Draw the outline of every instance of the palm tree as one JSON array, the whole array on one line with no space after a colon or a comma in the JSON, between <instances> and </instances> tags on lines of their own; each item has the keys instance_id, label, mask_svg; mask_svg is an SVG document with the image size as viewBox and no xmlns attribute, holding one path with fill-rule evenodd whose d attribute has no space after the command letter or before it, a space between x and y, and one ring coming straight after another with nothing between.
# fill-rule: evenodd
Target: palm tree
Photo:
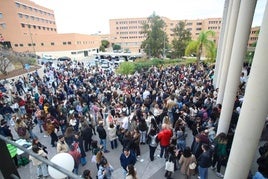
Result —
<instances>
[{"instance_id":1,"label":"palm tree","mask_svg":"<svg viewBox=\"0 0 268 179\"><path fill-rule=\"evenodd\" d=\"M210 31L201 31L197 40L191 41L186 48L185 53L186 56L188 56L192 54L195 54L196 56L197 62L196 60L197 66L197 68L199 68L199 64L201 56L204 50L207 52L208 52L208 55L212 53L209 53L210 52L212 52L215 48L215 44L213 40L212 39L215 35L215 33L216 32L208 30Z\"/></svg>"}]
</instances>

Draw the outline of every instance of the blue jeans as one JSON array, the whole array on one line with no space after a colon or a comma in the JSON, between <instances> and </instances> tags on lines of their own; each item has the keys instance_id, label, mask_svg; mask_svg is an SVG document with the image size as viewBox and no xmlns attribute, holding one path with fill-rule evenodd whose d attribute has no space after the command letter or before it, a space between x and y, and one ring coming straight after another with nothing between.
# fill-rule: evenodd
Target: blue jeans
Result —
<instances>
[{"instance_id":1,"label":"blue jeans","mask_svg":"<svg viewBox=\"0 0 268 179\"><path fill-rule=\"evenodd\" d=\"M140 133L140 143L146 143L146 131L139 131Z\"/></svg>"},{"instance_id":2,"label":"blue jeans","mask_svg":"<svg viewBox=\"0 0 268 179\"><path fill-rule=\"evenodd\" d=\"M177 147L180 151L184 151L184 150L186 147L186 141L184 140L178 140L177 143Z\"/></svg>"},{"instance_id":3,"label":"blue jeans","mask_svg":"<svg viewBox=\"0 0 268 179\"><path fill-rule=\"evenodd\" d=\"M199 166L198 167L198 168L200 179L207 179L208 177L208 168L203 168Z\"/></svg>"},{"instance_id":4,"label":"blue jeans","mask_svg":"<svg viewBox=\"0 0 268 179\"><path fill-rule=\"evenodd\" d=\"M100 145L104 146L103 147L103 150L106 151L107 150L106 147L106 139L100 139Z\"/></svg>"},{"instance_id":5,"label":"blue jeans","mask_svg":"<svg viewBox=\"0 0 268 179\"><path fill-rule=\"evenodd\" d=\"M165 159L167 156L167 150L168 146L161 146L160 144L160 150L161 148L160 152L160 156L162 159L163 155L164 154Z\"/></svg>"}]
</instances>

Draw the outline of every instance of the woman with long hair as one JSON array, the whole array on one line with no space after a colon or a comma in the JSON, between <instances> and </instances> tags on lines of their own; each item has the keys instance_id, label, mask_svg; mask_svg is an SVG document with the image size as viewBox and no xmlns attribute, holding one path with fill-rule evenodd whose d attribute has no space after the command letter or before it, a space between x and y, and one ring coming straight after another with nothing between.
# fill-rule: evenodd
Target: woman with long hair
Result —
<instances>
[{"instance_id":1,"label":"woman with long hair","mask_svg":"<svg viewBox=\"0 0 268 179\"><path fill-rule=\"evenodd\" d=\"M227 159L228 156L227 151L227 147L228 139L226 134L225 133L221 133L217 135L214 140L214 147L215 145L214 152L212 165L212 169L215 169L215 164L216 166L216 175L219 177L223 178L224 176L224 175L220 173L221 167ZM217 166L216 164L217 162Z\"/></svg>"},{"instance_id":2,"label":"woman with long hair","mask_svg":"<svg viewBox=\"0 0 268 179\"><path fill-rule=\"evenodd\" d=\"M138 179L137 176L136 169L135 171L134 165L130 164L127 166L127 172L126 179Z\"/></svg>"}]
</instances>

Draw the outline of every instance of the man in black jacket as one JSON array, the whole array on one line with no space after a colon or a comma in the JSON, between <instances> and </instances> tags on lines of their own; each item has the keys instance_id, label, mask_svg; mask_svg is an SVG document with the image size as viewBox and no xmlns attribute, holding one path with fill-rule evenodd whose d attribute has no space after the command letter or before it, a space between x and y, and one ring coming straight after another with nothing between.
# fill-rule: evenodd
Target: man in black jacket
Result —
<instances>
[{"instance_id":1,"label":"man in black jacket","mask_svg":"<svg viewBox=\"0 0 268 179\"><path fill-rule=\"evenodd\" d=\"M102 145L104 150L104 153L108 153L109 152L106 147L106 139L107 135L105 130L103 126L103 121L99 121L99 124L97 128L97 131L99 135L100 141L100 145Z\"/></svg>"},{"instance_id":2,"label":"man in black jacket","mask_svg":"<svg viewBox=\"0 0 268 179\"><path fill-rule=\"evenodd\" d=\"M205 144L202 144L202 147L201 147L203 151L203 153L199 156L198 161L198 168L200 179L207 179L208 177L208 168L211 166L212 162L212 156L210 150L209 145Z\"/></svg>"}]
</instances>

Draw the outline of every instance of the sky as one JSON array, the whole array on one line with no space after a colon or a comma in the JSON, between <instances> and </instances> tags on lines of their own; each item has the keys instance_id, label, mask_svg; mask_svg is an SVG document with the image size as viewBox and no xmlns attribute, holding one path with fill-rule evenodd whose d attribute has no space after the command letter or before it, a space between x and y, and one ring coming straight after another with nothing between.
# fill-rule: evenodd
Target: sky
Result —
<instances>
[{"instance_id":1,"label":"sky","mask_svg":"<svg viewBox=\"0 0 268 179\"><path fill-rule=\"evenodd\" d=\"M109 19L130 18L149 17L154 11L156 15L166 17L172 20L189 19L198 19L218 17L222 17L224 4L225 0L137 0L133 1L125 0L74 0L30 0L38 4L53 10L54 11L58 33L70 33L91 34L95 34L99 33L104 34L109 34ZM261 24L264 12L265 6L268 0L258 0L253 22L252 26L260 26Z\"/></svg>"}]
</instances>

